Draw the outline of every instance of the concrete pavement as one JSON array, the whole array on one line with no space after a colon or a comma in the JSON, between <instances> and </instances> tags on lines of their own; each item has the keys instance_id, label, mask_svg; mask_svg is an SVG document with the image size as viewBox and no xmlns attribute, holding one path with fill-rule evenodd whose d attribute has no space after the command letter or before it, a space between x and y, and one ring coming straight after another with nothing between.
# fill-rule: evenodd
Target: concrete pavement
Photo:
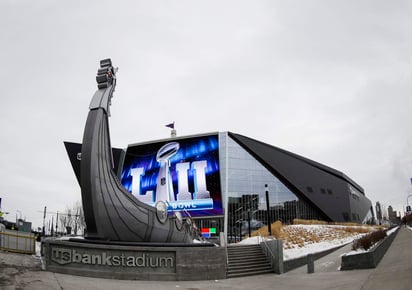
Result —
<instances>
[{"instance_id":1,"label":"concrete pavement","mask_svg":"<svg viewBox=\"0 0 412 290\"><path fill-rule=\"evenodd\" d=\"M391 246L376 269L344 271L338 271L337 262L342 251L337 251L317 261L315 265L315 274L306 274L306 266L281 275L271 274L213 281L168 281L164 282L119 280L101 279L60 274L42 271L40 259L36 257L0 252L0 289L97 289L101 290L110 289L153 289L157 290L168 289L183 289L187 290L204 289L334 289L412 289L412 231L402 227Z\"/></svg>"}]
</instances>

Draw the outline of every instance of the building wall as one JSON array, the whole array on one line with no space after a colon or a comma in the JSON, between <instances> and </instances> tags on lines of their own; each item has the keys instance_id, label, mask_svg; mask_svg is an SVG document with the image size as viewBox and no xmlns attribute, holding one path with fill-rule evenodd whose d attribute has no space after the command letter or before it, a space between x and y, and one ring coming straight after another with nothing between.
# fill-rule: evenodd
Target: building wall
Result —
<instances>
[{"instance_id":1,"label":"building wall","mask_svg":"<svg viewBox=\"0 0 412 290\"><path fill-rule=\"evenodd\" d=\"M284 150L244 136L232 133L228 133L229 139L248 152L249 156L260 163L260 166L266 168L265 178L272 178L272 184L283 184L274 186L274 188L282 188L280 192L276 193L276 190L269 190L275 192L275 195L281 196L284 191L286 196L290 196L294 195L296 200L304 202L317 210L318 215L323 215L327 220L340 222L345 221L362 222L366 216L370 214L371 202L365 196L362 188L352 180L341 172L334 169ZM238 166L248 165L243 169L247 171L254 167L238 161ZM256 176L252 176L253 180L263 181ZM230 189L228 194L231 195ZM228 144L233 144L229 141ZM229 169L229 174L232 174Z\"/></svg>"},{"instance_id":2,"label":"building wall","mask_svg":"<svg viewBox=\"0 0 412 290\"><path fill-rule=\"evenodd\" d=\"M223 196L227 203L227 218L226 222L228 231L229 240L235 241L241 237L249 234L249 229L254 230L268 224L268 218L267 203L265 191L267 186L269 201L269 223L279 220L287 224L292 223L295 218L324 220L328 218L304 198L299 197L278 178L236 142L226 133L220 133L219 137L221 177Z\"/></svg>"},{"instance_id":3,"label":"building wall","mask_svg":"<svg viewBox=\"0 0 412 290\"><path fill-rule=\"evenodd\" d=\"M344 174L337 170L287 151L245 136L229 132L220 132L219 137L219 169L221 198L215 198L214 202L222 202L225 215L221 213L206 217L202 216L195 217L200 228L216 228L215 239L226 227L228 236L240 237L248 234L249 229L255 229L274 221L280 220L284 223L292 223L295 218L324 220L340 222L344 221L363 222L373 217L371 210L371 201L365 196L363 188ZM216 135L217 133L207 133L201 135L181 137L131 145L159 144L174 141L181 141L196 137ZM70 144L65 142L71 160L79 163L77 154L81 144ZM267 184L269 207L269 216L267 209L267 202L265 190ZM73 165L77 177L78 166ZM119 167L124 165L121 161Z\"/></svg>"}]
</instances>

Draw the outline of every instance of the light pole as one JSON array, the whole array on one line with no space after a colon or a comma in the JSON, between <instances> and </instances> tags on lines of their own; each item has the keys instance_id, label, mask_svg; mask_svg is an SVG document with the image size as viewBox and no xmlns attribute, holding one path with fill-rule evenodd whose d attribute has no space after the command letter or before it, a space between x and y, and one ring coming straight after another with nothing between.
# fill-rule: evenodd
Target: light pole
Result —
<instances>
[{"instance_id":1,"label":"light pole","mask_svg":"<svg viewBox=\"0 0 412 290\"><path fill-rule=\"evenodd\" d=\"M247 212L248 224L248 233L250 239L251 236L251 220L250 207Z\"/></svg>"},{"instance_id":2,"label":"light pole","mask_svg":"<svg viewBox=\"0 0 412 290\"><path fill-rule=\"evenodd\" d=\"M43 219L43 223L42 236L45 236L45 226L46 212L47 207L45 205L44 210Z\"/></svg>"},{"instance_id":3,"label":"light pole","mask_svg":"<svg viewBox=\"0 0 412 290\"><path fill-rule=\"evenodd\" d=\"M58 220L59 214L57 210L56 219L56 236L58 236Z\"/></svg>"},{"instance_id":4,"label":"light pole","mask_svg":"<svg viewBox=\"0 0 412 290\"><path fill-rule=\"evenodd\" d=\"M269 197L268 186L269 185L265 184L265 192L266 198L267 214L268 230L269 236L273 235L272 234L271 229L271 219L270 210Z\"/></svg>"}]
</instances>

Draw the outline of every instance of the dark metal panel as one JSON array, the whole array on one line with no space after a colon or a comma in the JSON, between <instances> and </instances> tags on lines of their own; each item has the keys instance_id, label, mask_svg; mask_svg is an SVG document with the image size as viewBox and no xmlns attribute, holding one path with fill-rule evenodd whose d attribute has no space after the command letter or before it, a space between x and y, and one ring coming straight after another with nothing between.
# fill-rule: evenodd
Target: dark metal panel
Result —
<instances>
[{"instance_id":1,"label":"dark metal panel","mask_svg":"<svg viewBox=\"0 0 412 290\"><path fill-rule=\"evenodd\" d=\"M80 170L81 156L81 152L82 144L80 143L69 142L65 141L64 144L67 153L73 170L75 174L76 178L80 186ZM112 148L112 152L114 164L114 171L117 172L117 176L119 176L119 171L121 168L122 161L126 152L122 149L116 148Z\"/></svg>"},{"instance_id":2,"label":"dark metal panel","mask_svg":"<svg viewBox=\"0 0 412 290\"><path fill-rule=\"evenodd\" d=\"M370 200L365 197L362 188L352 180L342 173L336 170L316 162L284 150L256 140L234 133L229 133L230 137L246 150L296 194L300 197L308 201L322 212L333 221L346 221L346 215L351 220L352 216L351 195L348 186L352 186L360 192L362 197L358 200L356 208L357 212L366 214L369 209L371 204Z\"/></svg>"}]
</instances>

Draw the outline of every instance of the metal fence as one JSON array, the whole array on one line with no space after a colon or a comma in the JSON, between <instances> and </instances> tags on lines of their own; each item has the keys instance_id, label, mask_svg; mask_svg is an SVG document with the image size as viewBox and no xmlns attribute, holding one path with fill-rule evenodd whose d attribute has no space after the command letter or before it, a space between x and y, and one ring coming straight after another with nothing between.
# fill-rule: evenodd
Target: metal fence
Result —
<instances>
[{"instance_id":1,"label":"metal fence","mask_svg":"<svg viewBox=\"0 0 412 290\"><path fill-rule=\"evenodd\" d=\"M15 231L8 230L0 231L0 250L28 254L35 254L35 235L31 233Z\"/></svg>"}]
</instances>

